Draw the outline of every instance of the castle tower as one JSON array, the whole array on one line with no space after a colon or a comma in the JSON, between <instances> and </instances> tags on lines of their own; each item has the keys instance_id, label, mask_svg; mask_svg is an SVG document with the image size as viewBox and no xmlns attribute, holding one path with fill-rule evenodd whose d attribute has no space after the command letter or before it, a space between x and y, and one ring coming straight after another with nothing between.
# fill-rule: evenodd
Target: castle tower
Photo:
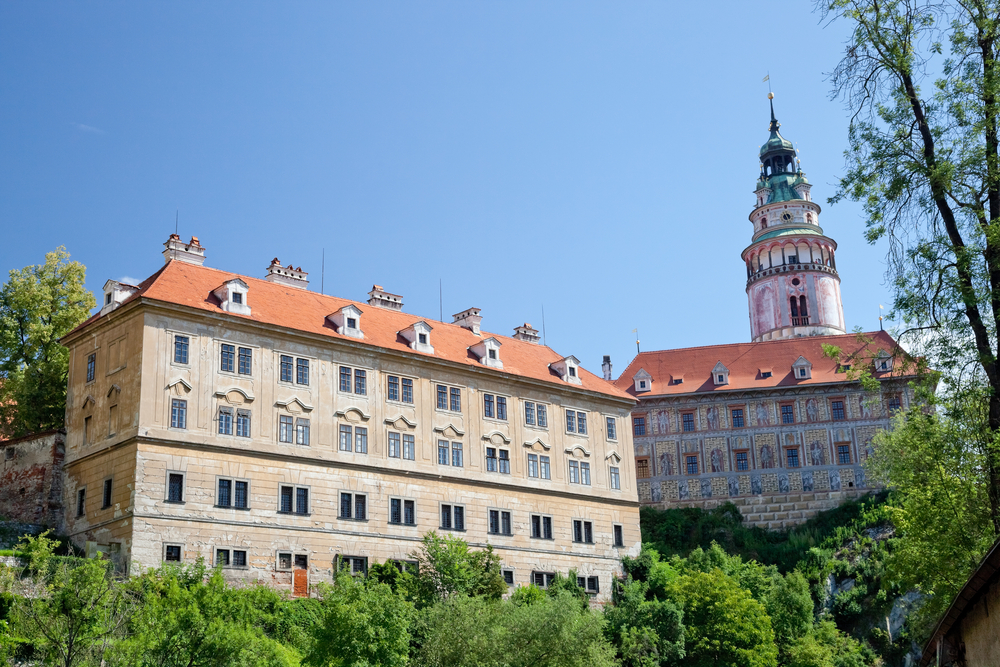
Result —
<instances>
[{"instance_id":1,"label":"castle tower","mask_svg":"<svg viewBox=\"0 0 1000 667\"><path fill-rule=\"evenodd\" d=\"M752 242L742 253L748 275L747 288L752 341L756 342L801 336L846 334L840 291L840 281L835 262L836 241L825 235L818 223L821 207L811 200L811 187L796 158L797 154L791 142L783 138L778 131L780 125L774 115L773 94L769 93L771 109L770 137L760 150L761 170L755 193L756 205L749 218L753 225Z\"/></svg>"}]
</instances>

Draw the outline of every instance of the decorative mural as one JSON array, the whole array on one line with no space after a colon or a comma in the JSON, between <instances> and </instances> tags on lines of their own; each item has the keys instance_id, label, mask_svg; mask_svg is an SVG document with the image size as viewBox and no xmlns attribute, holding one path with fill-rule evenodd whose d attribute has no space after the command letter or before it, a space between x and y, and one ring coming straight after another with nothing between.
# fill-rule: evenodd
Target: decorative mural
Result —
<instances>
[{"instance_id":1,"label":"decorative mural","mask_svg":"<svg viewBox=\"0 0 1000 667\"><path fill-rule=\"evenodd\" d=\"M702 498L708 498L712 497L712 488L711 481L706 478L700 479L701 493Z\"/></svg>"},{"instance_id":2,"label":"decorative mural","mask_svg":"<svg viewBox=\"0 0 1000 667\"><path fill-rule=\"evenodd\" d=\"M688 484L688 480L680 480L679 485L678 491L680 500L688 500L690 497Z\"/></svg>"},{"instance_id":3,"label":"decorative mural","mask_svg":"<svg viewBox=\"0 0 1000 667\"><path fill-rule=\"evenodd\" d=\"M789 478L787 474L781 473L778 478L778 489L780 493L786 494L790 492Z\"/></svg>"},{"instance_id":4,"label":"decorative mural","mask_svg":"<svg viewBox=\"0 0 1000 667\"><path fill-rule=\"evenodd\" d=\"M813 473L808 471L802 473L802 490L805 492L811 492L814 490L814 486Z\"/></svg>"},{"instance_id":5,"label":"decorative mural","mask_svg":"<svg viewBox=\"0 0 1000 667\"><path fill-rule=\"evenodd\" d=\"M712 472L724 472L724 459L722 449L717 448L712 450L710 459L711 461L711 468Z\"/></svg>"},{"instance_id":6,"label":"decorative mural","mask_svg":"<svg viewBox=\"0 0 1000 667\"><path fill-rule=\"evenodd\" d=\"M766 404L762 402L756 404L756 416L757 426L768 426L770 423L770 417L768 408Z\"/></svg>"},{"instance_id":7,"label":"decorative mural","mask_svg":"<svg viewBox=\"0 0 1000 667\"><path fill-rule=\"evenodd\" d=\"M762 494L762 481L760 475L753 475L751 478L751 495L758 495Z\"/></svg>"},{"instance_id":8,"label":"decorative mural","mask_svg":"<svg viewBox=\"0 0 1000 667\"><path fill-rule=\"evenodd\" d=\"M812 465L817 466L825 464L824 447L820 442L814 441L809 446L810 461Z\"/></svg>"},{"instance_id":9,"label":"decorative mural","mask_svg":"<svg viewBox=\"0 0 1000 667\"><path fill-rule=\"evenodd\" d=\"M752 315L755 335L769 331L777 327L778 318L777 309L777 300L773 282L769 280L755 284L753 291L753 304Z\"/></svg>"},{"instance_id":10,"label":"decorative mural","mask_svg":"<svg viewBox=\"0 0 1000 667\"><path fill-rule=\"evenodd\" d=\"M841 485L840 471L834 470L830 472L830 491L840 491Z\"/></svg>"},{"instance_id":11,"label":"decorative mural","mask_svg":"<svg viewBox=\"0 0 1000 667\"><path fill-rule=\"evenodd\" d=\"M806 410L807 420L810 422L815 422L819 420L819 415L818 404L815 398L809 398L806 402Z\"/></svg>"},{"instance_id":12,"label":"decorative mural","mask_svg":"<svg viewBox=\"0 0 1000 667\"><path fill-rule=\"evenodd\" d=\"M769 445L765 445L760 448L760 454L759 459L761 468L768 469L773 468L775 464L773 449Z\"/></svg>"},{"instance_id":13,"label":"decorative mural","mask_svg":"<svg viewBox=\"0 0 1000 667\"><path fill-rule=\"evenodd\" d=\"M738 478L734 477L728 477L728 483L729 495L734 497L740 495L739 483Z\"/></svg>"},{"instance_id":14,"label":"decorative mural","mask_svg":"<svg viewBox=\"0 0 1000 667\"><path fill-rule=\"evenodd\" d=\"M655 418L653 421L659 434L669 434L671 427L671 421L669 413L667 410L660 410L655 413Z\"/></svg>"},{"instance_id":15,"label":"decorative mural","mask_svg":"<svg viewBox=\"0 0 1000 667\"><path fill-rule=\"evenodd\" d=\"M709 429L714 430L719 430L719 414L718 409L714 406L709 406L706 412L706 417Z\"/></svg>"},{"instance_id":16,"label":"decorative mural","mask_svg":"<svg viewBox=\"0 0 1000 667\"><path fill-rule=\"evenodd\" d=\"M662 451L659 455L658 463L659 467L658 471L660 475L674 475L674 455L669 451ZM672 443L663 443L666 444L670 444L672 447Z\"/></svg>"}]
</instances>

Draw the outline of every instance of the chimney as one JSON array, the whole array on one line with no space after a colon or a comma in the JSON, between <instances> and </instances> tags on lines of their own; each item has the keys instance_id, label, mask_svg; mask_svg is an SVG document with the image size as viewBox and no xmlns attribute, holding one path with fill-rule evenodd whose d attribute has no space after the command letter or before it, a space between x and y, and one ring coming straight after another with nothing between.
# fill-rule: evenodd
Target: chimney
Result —
<instances>
[{"instance_id":1,"label":"chimney","mask_svg":"<svg viewBox=\"0 0 1000 667\"><path fill-rule=\"evenodd\" d=\"M537 331L528 323L524 323L523 325L515 328L515 332L513 336L514 339L520 340L532 343L539 344L540 338Z\"/></svg>"},{"instance_id":2,"label":"chimney","mask_svg":"<svg viewBox=\"0 0 1000 667\"><path fill-rule=\"evenodd\" d=\"M368 304L377 307L395 310L402 310L403 305L402 296L393 294L386 292L380 285L373 285L372 290L368 293L369 297Z\"/></svg>"},{"instance_id":3,"label":"chimney","mask_svg":"<svg viewBox=\"0 0 1000 667\"><path fill-rule=\"evenodd\" d=\"M610 355L604 355L603 360L602 366L603 376L605 380L609 382L613 380L612 373L612 367Z\"/></svg>"},{"instance_id":4,"label":"chimney","mask_svg":"<svg viewBox=\"0 0 1000 667\"><path fill-rule=\"evenodd\" d=\"M193 236L189 242L185 244L178 234L171 234L164 246L163 255L167 264L172 260L177 260L199 266L203 265L205 261L205 249L201 246L197 237Z\"/></svg>"},{"instance_id":5,"label":"chimney","mask_svg":"<svg viewBox=\"0 0 1000 667\"><path fill-rule=\"evenodd\" d=\"M308 284L307 273L302 271L301 267L295 269L290 263L288 267L283 267L277 258L274 258L267 270L266 280L273 283L303 289L308 289Z\"/></svg>"},{"instance_id":6,"label":"chimney","mask_svg":"<svg viewBox=\"0 0 1000 667\"><path fill-rule=\"evenodd\" d=\"M482 320L480 308L473 307L461 312L453 315L453 323L470 330L476 335L480 335L480 324Z\"/></svg>"}]
</instances>

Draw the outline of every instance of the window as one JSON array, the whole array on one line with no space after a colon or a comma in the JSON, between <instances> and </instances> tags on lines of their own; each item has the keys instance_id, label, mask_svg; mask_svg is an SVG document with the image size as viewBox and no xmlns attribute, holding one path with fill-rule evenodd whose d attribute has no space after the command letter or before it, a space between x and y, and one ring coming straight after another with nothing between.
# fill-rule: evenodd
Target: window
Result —
<instances>
[{"instance_id":1,"label":"window","mask_svg":"<svg viewBox=\"0 0 1000 667\"><path fill-rule=\"evenodd\" d=\"M423 345L427 345L428 339L427 334L423 333L419 333L418 336L418 340L419 344Z\"/></svg>"},{"instance_id":2,"label":"window","mask_svg":"<svg viewBox=\"0 0 1000 667\"><path fill-rule=\"evenodd\" d=\"M308 501L309 491L307 487L280 486L280 499L279 512L282 513L306 515L309 513Z\"/></svg>"},{"instance_id":3,"label":"window","mask_svg":"<svg viewBox=\"0 0 1000 667\"><path fill-rule=\"evenodd\" d=\"M341 492L340 497L340 513L339 518L344 519L363 520L367 520L367 498L366 494L359 494L347 492Z\"/></svg>"},{"instance_id":4,"label":"window","mask_svg":"<svg viewBox=\"0 0 1000 667\"><path fill-rule=\"evenodd\" d=\"M388 435L388 456L392 458L401 458L401 438L399 433L389 432Z\"/></svg>"},{"instance_id":5,"label":"window","mask_svg":"<svg viewBox=\"0 0 1000 667\"><path fill-rule=\"evenodd\" d=\"M182 558L182 549L180 545L165 545L164 552L164 562L181 562Z\"/></svg>"},{"instance_id":6,"label":"window","mask_svg":"<svg viewBox=\"0 0 1000 667\"><path fill-rule=\"evenodd\" d=\"M248 492L249 482L245 480L237 480L220 478L218 481L217 506L227 508L244 509L248 509ZM291 509L283 509L282 511L291 511Z\"/></svg>"},{"instance_id":7,"label":"window","mask_svg":"<svg viewBox=\"0 0 1000 667\"><path fill-rule=\"evenodd\" d=\"M86 382L93 382L95 378L96 364L96 353L93 353L88 356L87 360L86 375Z\"/></svg>"},{"instance_id":8,"label":"window","mask_svg":"<svg viewBox=\"0 0 1000 667\"><path fill-rule=\"evenodd\" d=\"M354 393L360 395L367 395L366 383L367 381L366 375L366 371L362 370L355 370L354 374L355 378L354 387Z\"/></svg>"},{"instance_id":9,"label":"window","mask_svg":"<svg viewBox=\"0 0 1000 667\"><path fill-rule=\"evenodd\" d=\"M447 410L447 399L448 398L447 387L443 385L437 385L437 409L442 410Z\"/></svg>"},{"instance_id":10,"label":"window","mask_svg":"<svg viewBox=\"0 0 1000 667\"><path fill-rule=\"evenodd\" d=\"M403 459L408 460L415 460L415 437L411 434L403 434ZM459 446L459 466L461 466L461 443L457 443Z\"/></svg>"},{"instance_id":11,"label":"window","mask_svg":"<svg viewBox=\"0 0 1000 667\"><path fill-rule=\"evenodd\" d=\"M502 474L510 474L510 466L509 451L504 449L500 449L498 453L499 453L499 472Z\"/></svg>"},{"instance_id":12,"label":"window","mask_svg":"<svg viewBox=\"0 0 1000 667\"><path fill-rule=\"evenodd\" d=\"M890 415L894 415L900 411L901 407L901 401L899 395L893 395L888 398L887 405L888 411Z\"/></svg>"},{"instance_id":13,"label":"window","mask_svg":"<svg viewBox=\"0 0 1000 667\"><path fill-rule=\"evenodd\" d=\"M732 428L742 428L745 426L744 415L743 409L732 409L731 412Z\"/></svg>"},{"instance_id":14,"label":"window","mask_svg":"<svg viewBox=\"0 0 1000 667\"><path fill-rule=\"evenodd\" d=\"M583 435L587 434L586 413L572 410L566 410L566 431L572 433L577 433Z\"/></svg>"},{"instance_id":15,"label":"window","mask_svg":"<svg viewBox=\"0 0 1000 667\"><path fill-rule=\"evenodd\" d=\"M510 569L503 569L502 573L505 583L509 586L513 586L515 582L514 575L514 570Z\"/></svg>"},{"instance_id":16,"label":"window","mask_svg":"<svg viewBox=\"0 0 1000 667\"><path fill-rule=\"evenodd\" d=\"M572 484L580 484L580 466L578 461L572 460L569 463L569 482Z\"/></svg>"},{"instance_id":17,"label":"window","mask_svg":"<svg viewBox=\"0 0 1000 667\"><path fill-rule=\"evenodd\" d=\"M355 437L355 453L362 453L367 454L368 434L368 429L365 427L354 427Z\"/></svg>"},{"instance_id":18,"label":"window","mask_svg":"<svg viewBox=\"0 0 1000 667\"><path fill-rule=\"evenodd\" d=\"M179 503L183 502L184 475L179 473L169 473L168 476L167 501L172 502Z\"/></svg>"},{"instance_id":19,"label":"window","mask_svg":"<svg viewBox=\"0 0 1000 667\"><path fill-rule=\"evenodd\" d=\"M748 461L748 452L744 451L736 452L736 469L739 471L744 471L748 470L749 466Z\"/></svg>"},{"instance_id":20,"label":"window","mask_svg":"<svg viewBox=\"0 0 1000 667\"><path fill-rule=\"evenodd\" d=\"M591 521L575 520L573 522L573 541L579 543L593 543L593 529Z\"/></svg>"},{"instance_id":21,"label":"window","mask_svg":"<svg viewBox=\"0 0 1000 667\"><path fill-rule=\"evenodd\" d=\"M399 378L395 376L387 376L387 400L394 401L399 401Z\"/></svg>"},{"instance_id":22,"label":"window","mask_svg":"<svg viewBox=\"0 0 1000 667\"><path fill-rule=\"evenodd\" d=\"M450 410L454 412L461 412L461 394L459 389L454 387L450 389Z\"/></svg>"},{"instance_id":23,"label":"window","mask_svg":"<svg viewBox=\"0 0 1000 667\"><path fill-rule=\"evenodd\" d=\"M279 442L286 443L292 443L293 417L286 415L280 415L279 420Z\"/></svg>"},{"instance_id":24,"label":"window","mask_svg":"<svg viewBox=\"0 0 1000 667\"><path fill-rule=\"evenodd\" d=\"M118 419L118 405L113 405L109 407L108 434L109 437L113 436L117 433Z\"/></svg>"},{"instance_id":25,"label":"window","mask_svg":"<svg viewBox=\"0 0 1000 667\"><path fill-rule=\"evenodd\" d=\"M837 448L838 460L838 464L842 465L846 465L851 463L850 445L838 445Z\"/></svg>"},{"instance_id":26,"label":"window","mask_svg":"<svg viewBox=\"0 0 1000 667\"><path fill-rule=\"evenodd\" d=\"M357 327L357 319L348 317L346 320L347 324L346 323L347 328L352 329L356 329Z\"/></svg>"},{"instance_id":27,"label":"window","mask_svg":"<svg viewBox=\"0 0 1000 667\"><path fill-rule=\"evenodd\" d=\"M494 396L490 394L484 394L484 416L488 418L494 418Z\"/></svg>"},{"instance_id":28,"label":"window","mask_svg":"<svg viewBox=\"0 0 1000 667\"><path fill-rule=\"evenodd\" d=\"M171 428L184 429L186 428L186 415L187 405L186 400L178 399L172 399L171 406Z\"/></svg>"},{"instance_id":29,"label":"window","mask_svg":"<svg viewBox=\"0 0 1000 667\"><path fill-rule=\"evenodd\" d=\"M461 531L465 531L464 520L464 505L441 504L441 529Z\"/></svg>"},{"instance_id":30,"label":"window","mask_svg":"<svg viewBox=\"0 0 1000 667\"><path fill-rule=\"evenodd\" d=\"M570 377L576 377L577 373L576 372L576 368L572 366L568 366L567 369L568 369L568 373Z\"/></svg>"},{"instance_id":31,"label":"window","mask_svg":"<svg viewBox=\"0 0 1000 667\"><path fill-rule=\"evenodd\" d=\"M511 513L508 511L490 509L488 512L488 533L496 535L504 535L508 536L512 535Z\"/></svg>"},{"instance_id":32,"label":"window","mask_svg":"<svg viewBox=\"0 0 1000 667\"><path fill-rule=\"evenodd\" d=\"M587 462L580 462L580 483L584 485L591 485L590 464Z\"/></svg>"},{"instance_id":33,"label":"window","mask_svg":"<svg viewBox=\"0 0 1000 667\"><path fill-rule=\"evenodd\" d=\"M532 584L539 588L545 589L555 580L555 573L543 572L532 572Z\"/></svg>"},{"instance_id":34,"label":"window","mask_svg":"<svg viewBox=\"0 0 1000 667\"><path fill-rule=\"evenodd\" d=\"M586 577L580 576L577 579L577 583L579 587L584 589L587 594L595 594L599 593L599 578L595 576L590 576Z\"/></svg>"},{"instance_id":35,"label":"window","mask_svg":"<svg viewBox=\"0 0 1000 667\"><path fill-rule=\"evenodd\" d=\"M218 433L221 435L233 435L233 412L232 408L224 407L220 407L218 417Z\"/></svg>"},{"instance_id":36,"label":"window","mask_svg":"<svg viewBox=\"0 0 1000 667\"><path fill-rule=\"evenodd\" d=\"M531 538L551 540L554 539L552 525L552 517L548 516L535 514L531 516Z\"/></svg>"},{"instance_id":37,"label":"window","mask_svg":"<svg viewBox=\"0 0 1000 667\"><path fill-rule=\"evenodd\" d=\"M438 463L441 465L449 465L449 442L445 440L438 440Z\"/></svg>"},{"instance_id":38,"label":"window","mask_svg":"<svg viewBox=\"0 0 1000 667\"><path fill-rule=\"evenodd\" d=\"M217 549L216 554L215 565L225 567L246 567L246 550Z\"/></svg>"},{"instance_id":39,"label":"window","mask_svg":"<svg viewBox=\"0 0 1000 667\"><path fill-rule=\"evenodd\" d=\"M550 456L540 455L539 460L540 475L541 479L551 479L550 464Z\"/></svg>"},{"instance_id":40,"label":"window","mask_svg":"<svg viewBox=\"0 0 1000 667\"><path fill-rule=\"evenodd\" d=\"M309 361L306 359L296 359L296 384L303 385L309 385Z\"/></svg>"},{"instance_id":41,"label":"window","mask_svg":"<svg viewBox=\"0 0 1000 667\"><path fill-rule=\"evenodd\" d=\"M338 556L336 567L338 571L345 571L356 577L363 577L367 575L368 560L367 557L349 556Z\"/></svg>"},{"instance_id":42,"label":"window","mask_svg":"<svg viewBox=\"0 0 1000 667\"><path fill-rule=\"evenodd\" d=\"M486 470L489 472L497 472L497 452L496 448L490 447L486 447Z\"/></svg>"},{"instance_id":43,"label":"window","mask_svg":"<svg viewBox=\"0 0 1000 667\"><path fill-rule=\"evenodd\" d=\"M536 404L536 408L537 426L543 428L547 428L547 406L543 404Z\"/></svg>"},{"instance_id":44,"label":"window","mask_svg":"<svg viewBox=\"0 0 1000 667\"><path fill-rule=\"evenodd\" d=\"M636 460L636 470L637 478L642 479L650 477L650 467L648 459L643 458Z\"/></svg>"},{"instance_id":45,"label":"window","mask_svg":"<svg viewBox=\"0 0 1000 667\"><path fill-rule=\"evenodd\" d=\"M240 347L238 350L238 374L248 375L252 374L252 349Z\"/></svg>"},{"instance_id":46,"label":"window","mask_svg":"<svg viewBox=\"0 0 1000 667\"><path fill-rule=\"evenodd\" d=\"M415 439L413 435L404 433L401 437L398 433L391 432L388 434L389 442L389 456L395 458L402 458L408 460L415 460Z\"/></svg>"},{"instance_id":47,"label":"window","mask_svg":"<svg viewBox=\"0 0 1000 667\"><path fill-rule=\"evenodd\" d=\"M297 417L295 425L296 441L295 439L296 444L309 446L310 442L310 420Z\"/></svg>"},{"instance_id":48,"label":"window","mask_svg":"<svg viewBox=\"0 0 1000 667\"><path fill-rule=\"evenodd\" d=\"M449 388L445 385L437 385L437 409L442 410L449 410L455 412L461 412L461 389L454 387Z\"/></svg>"},{"instance_id":49,"label":"window","mask_svg":"<svg viewBox=\"0 0 1000 667\"><path fill-rule=\"evenodd\" d=\"M832 420L845 420L844 402L839 400L837 401L832 401L831 406Z\"/></svg>"},{"instance_id":50,"label":"window","mask_svg":"<svg viewBox=\"0 0 1000 667\"><path fill-rule=\"evenodd\" d=\"M401 573L407 572L416 576L419 572L419 566L418 561L413 560L393 559L391 561L394 567Z\"/></svg>"},{"instance_id":51,"label":"window","mask_svg":"<svg viewBox=\"0 0 1000 667\"><path fill-rule=\"evenodd\" d=\"M401 398L402 402L413 404L413 379L403 378L401 381L402 391Z\"/></svg>"},{"instance_id":52,"label":"window","mask_svg":"<svg viewBox=\"0 0 1000 667\"><path fill-rule=\"evenodd\" d=\"M353 393L359 395L367 395L367 371L358 369L352 369L349 367L341 366L339 369L339 378L340 376L339 387L340 391L346 393L352 393L352 385L353 387ZM354 379L352 384L352 371Z\"/></svg>"},{"instance_id":53,"label":"window","mask_svg":"<svg viewBox=\"0 0 1000 667\"><path fill-rule=\"evenodd\" d=\"M807 369L801 366L798 370L798 374L800 378L804 378L807 377Z\"/></svg>"},{"instance_id":54,"label":"window","mask_svg":"<svg viewBox=\"0 0 1000 667\"><path fill-rule=\"evenodd\" d=\"M539 478L538 461L538 455L534 454L528 454L528 477Z\"/></svg>"},{"instance_id":55,"label":"window","mask_svg":"<svg viewBox=\"0 0 1000 667\"><path fill-rule=\"evenodd\" d=\"M239 292L233 292L232 299L233 303L239 304L243 304L243 294Z\"/></svg>"},{"instance_id":56,"label":"window","mask_svg":"<svg viewBox=\"0 0 1000 667\"><path fill-rule=\"evenodd\" d=\"M695 430L694 415L693 413L682 413L682 430L686 432L690 432Z\"/></svg>"},{"instance_id":57,"label":"window","mask_svg":"<svg viewBox=\"0 0 1000 667\"><path fill-rule=\"evenodd\" d=\"M793 405L781 405L781 418L783 424L794 424L794 410Z\"/></svg>"},{"instance_id":58,"label":"window","mask_svg":"<svg viewBox=\"0 0 1000 667\"><path fill-rule=\"evenodd\" d=\"M787 468L799 468L799 457L797 448L791 448L786 450Z\"/></svg>"},{"instance_id":59,"label":"window","mask_svg":"<svg viewBox=\"0 0 1000 667\"><path fill-rule=\"evenodd\" d=\"M339 449L342 451L352 452L352 435L353 431L351 425L340 425L339 430L340 437L339 440Z\"/></svg>"},{"instance_id":60,"label":"window","mask_svg":"<svg viewBox=\"0 0 1000 667\"><path fill-rule=\"evenodd\" d=\"M771 378L772 376L772 371L761 371L761 378L764 379Z\"/></svg>"},{"instance_id":61,"label":"window","mask_svg":"<svg viewBox=\"0 0 1000 667\"><path fill-rule=\"evenodd\" d=\"M85 515L86 488L78 489L77 498L77 511L76 516L81 517Z\"/></svg>"},{"instance_id":62,"label":"window","mask_svg":"<svg viewBox=\"0 0 1000 667\"><path fill-rule=\"evenodd\" d=\"M390 498L390 512L389 523L413 526L415 523L415 501L396 498Z\"/></svg>"},{"instance_id":63,"label":"window","mask_svg":"<svg viewBox=\"0 0 1000 667\"><path fill-rule=\"evenodd\" d=\"M293 360L292 356L282 355L280 357L280 381L292 383L293 379Z\"/></svg>"},{"instance_id":64,"label":"window","mask_svg":"<svg viewBox=\"0 0 1000 667\"><path fill-rule=\"evenodd\" d=\"M610 488L616 490L620 490L620 475L619 468L615 466L610 466Z\"/></svg>"},{"instance_id":65,"label":"window","mask_svg":"<svg viewBox=\"0 0 1000 667\"><path fill-rule=\"evenodd\" d=\"M102 509L106 509L111 507L112 503L112 479L104 480L103 491L103 498Z\"/></svg>"},{"instance_id":66,"label":"window","mask_svg":"<svg viewBox=\"0 0 1000 667\"><path fill-rule=\"evenodd\" d=\"M646 426L645 417L633 417L633 432L634 436L646 436Z\"/></svg>"},{"instance_id":67,"label":"window","mask_svg":"<svg viewBox=\"0 0 1000 667\"><path fill-rule=\"evenodd\" d=\"M189 337L186 336L174 335L174 363L181 364L188 364L189 354Z\"/></svg>"},{"instance_id":68,"label":"window","mask_svg":"<svg viewBox=\"0 0 1000 667\"><path fill-rule=\"evenodd\" d=\"M614 417L606 417L607 439L612 441L617 440L616 429L616 421Z\"/></svg>"},{"instance_id":69,"label":"window","mask_svg":"<svg viewBox=\"0 0 1000 667\"><path fill-rule=\"evenodd\" d=\"M341 366L339 370L340 376L340 380L339 389L341 392L350 393L352 385L351 381L352 373L352 369L347 367Z\"/></svg>"},{"instance_id":70,"label":"window","mask_svg":"<svg viewBox=\"0 0 1000 667\"><path fill-rule=\"evenodd\" d=\"M690 455L685 457L686 459L686 470L688 475L694 475L698 474L698 459L696 455Z\"/></svg>"},{"instance_id":71,"label":"window","mask_svg":"<svg viewBox=\"0 0 1000 667\"><path fill-rule=\"evenodd\" d=\"M623 526L617 524L613 526L613 538L615 547L624 547Z\"/></svg>"},{"instance_id":72,"label":"window","mask_svg":"<svg viewBox=\"0 0 1000 667\"><path fill-rule=\"evenodd\" d=\"M234 372L235 368L235 346L227 344L221 344L221 351L220 370L226 372Z\"/></svg>"},{"instance_id":73,"label":"window","mask_svg":"<svg viewBox=\"0 0 1000 667\"><path fill-rule=\"evenodd\" d=\"M240 437L251 438L251 412L248 410L238 409L236 415L236 436Z\"/></svg>"},{"instance_id":74,"label":"window","mask_svg":"<svg viewBox=\"0 0 1000 667\"><path fill-rule=\"evenodd\" d=\"M529 425L535 425L535 404L530 402L524 402L525 419L525 423Z\"/></svg>"},{"instance_id":75,"label":"window","mask_svg":"<svg viewBox=\"0 0 1000 667\"><path fill-rule=\"evenodd\" d=\"M83 433L84 444L91 444L92 430L91 432L92 416L84 416L84 435Z\"/></svg>"}]
</instances>

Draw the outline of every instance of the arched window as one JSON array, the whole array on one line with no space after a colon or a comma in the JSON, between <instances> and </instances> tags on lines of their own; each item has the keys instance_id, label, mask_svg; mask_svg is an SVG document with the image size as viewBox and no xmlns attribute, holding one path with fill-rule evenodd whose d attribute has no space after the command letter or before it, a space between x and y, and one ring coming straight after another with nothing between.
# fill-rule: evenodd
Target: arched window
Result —
<instances>
[{"instance_id":1,"label":"arched window","mask_svg":"<svg viewBox=\"0 0 1000 667\"><path fill-rule=\"evenodd\" d=\"M797 298L794 296L790 296L790 302L791 316L796 319L799 315Z\"/></svg>"},{"instance_id":2,"label":"arched window","mask_svg":"<svg viewBox=\"0 0 1000 667\"><path fill-rule=\"evenodd\" d=\"M808 318L807 300L806 296L804 295L799 297L800 302L799 311L800 316L804 318ZM793 301L794 303L794 297L792 297Z\"/></svg>"}]
</instances>

